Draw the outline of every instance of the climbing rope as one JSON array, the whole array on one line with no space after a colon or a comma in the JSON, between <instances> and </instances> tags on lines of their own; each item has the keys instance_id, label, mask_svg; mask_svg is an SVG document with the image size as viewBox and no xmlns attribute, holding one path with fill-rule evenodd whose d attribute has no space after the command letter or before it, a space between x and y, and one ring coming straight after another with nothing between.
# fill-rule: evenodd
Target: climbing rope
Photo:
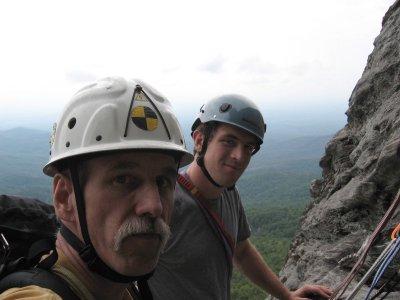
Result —
<instances>
[{"instance_id":1,"label":"climbing rope","mask_svg":"<svg viewBox=\"0 0 400 300\"><path fill-rule=\"evenodd\" d=\"M372 234L362 252L362 253L350 272L346 277L334 290L332 296L328 299L333 300L338 300L344 293L364 263L367 256L368 252L372 245L375 241L378 235L387 224L394 212L400 202L400 190L398 192L395 199L381 220Z\"/></svg>"},{"instance_id":2,"label":"climbing rope","mask_svg":"<svg viewBox=\"0 0 400 300\"><path fill-rule=\"evenodd\" d=\"M377 267L383 260L386 255L390 250L394 242L394 240L392 240L389 244L382 252L380 256L379 256L371 267L357 285L353 290L348 296L346 299L346 300L350 300L354 298L355 294L356 295L363 285L368 279L372 274L373 272Z\"/></svg>"},{"instance_id":3,"label":"climbing rope","mask_svg":"<svg viewBox=\"0 0 400 300\"><path fill-rule=\"evenodd\" d=\"M393 273L391 277L381 286L377 292L370 300L373 300L383 293L384 289L387 289L387 292L379 299L383 300L394 288L400 281L400 274L400 270L396 271L398 272ZM393 284L389 285L393 280Z\"/></svg>"},{"instance_id":4,"label":"climbing rope","mask_svg":"<svg viewBox=\"0 0 400 300\"><path fill-rule=\"evenodd\" d=\"M392 235L392 241L391 246L389 250L385 256L382 263L376 273L373 280L369 290L364 300L368 300L369 297L372 292L375 288L378 282L386 270L388 266L393 260L400 250L400 239L398 238L399 234L399 229L400 223L393 232Z\"/></svg>"}]
</instances>

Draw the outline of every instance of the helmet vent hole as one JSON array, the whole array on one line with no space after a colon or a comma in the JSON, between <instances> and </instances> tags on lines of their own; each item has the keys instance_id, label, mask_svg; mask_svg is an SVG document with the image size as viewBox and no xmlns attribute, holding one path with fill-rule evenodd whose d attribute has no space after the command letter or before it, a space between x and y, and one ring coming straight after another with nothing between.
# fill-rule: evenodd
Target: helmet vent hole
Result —
<instances>
[{"instance_id":1,"label":"helmet vent hole","mask_svg":"<svg viewBox=\"0 0 400 300\"><path fill-rule=\"evenodd\" d=\"M76 118L71 118L68 123L68 128L70 129L74 128L74 127L76 124Z\"/></svg>"},{"instance_id":2,"label":"helmet vent hole","mask_svg":"<svg viewBox=\"0 0 400 300\"><path fill-rule=\"evenodd\" d=\"M183 145L184 143L182 139L180 139L181 144Z\"/></svg>"},{"instance_id":3,"label":"helmet vent hole","mask_svg":"<svg viewBox=\"0 0 400 300\"><path fill-rule=\"evenodd\" d=\"M99 136L96 136L96 141L101 141L102 140L102 136L101 135L97 135Z\"/></svg>"},{"instance_id":4,"label":"helmet vent hole","mask_svg":"<svg viewBox=\"0 0 400 300\"><path fill-rule=\"evenodd\" d=\"M223 103L220 107L220 109L219 109L221 113L227 112L227 111L231 109L232 105L228 103Z\"/></svg>"},{"instance_id":5,"label":"helmet vent hole","mask_svg":"<svg viewBox=\"0 0 400 300\"><path fill-rule=\"evenodd\" d=\"M70 145L70 142L68 141L66 144L67 149Z\"/></svg>"}]
</instances>

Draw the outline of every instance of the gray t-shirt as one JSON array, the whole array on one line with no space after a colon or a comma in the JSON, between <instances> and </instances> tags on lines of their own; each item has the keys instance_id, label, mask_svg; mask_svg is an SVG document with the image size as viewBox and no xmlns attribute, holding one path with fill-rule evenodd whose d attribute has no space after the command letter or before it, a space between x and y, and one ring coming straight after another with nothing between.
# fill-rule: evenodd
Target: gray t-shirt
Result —
<instances>
[{"instance_id":1,"label":"gray t-shirt","mask_svg":"<svg viewBox=\"0 0 400 300\"><path fill-rule=\"evenodd\" d=\"M171 222L171 237L164 251L161 256L155 272L149 283L155 300L172 300L205 299L226 300L230 299L230 282L229 267L225 250L220 238L205 217L202 210L189 192L177 184L176 189L175 204ZM235 244L246 239L250 236L250 229L242 205L239 194L236 188L232 190L225 190L221 197L212 201L212 206L220 216L223 224L234 240Z\"/></svg>"}]
</instances>

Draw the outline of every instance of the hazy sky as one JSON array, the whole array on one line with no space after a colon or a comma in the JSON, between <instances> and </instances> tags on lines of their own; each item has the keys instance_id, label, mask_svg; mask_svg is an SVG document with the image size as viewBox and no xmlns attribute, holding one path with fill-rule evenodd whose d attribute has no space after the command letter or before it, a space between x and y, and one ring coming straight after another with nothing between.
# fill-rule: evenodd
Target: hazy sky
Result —
<instances>
[{"instance_id":1,"label":"hazy sky","mask_svg":"<svg viewBox=\"0 0 400 300\"><path fill-rule=\"evenodd\" d=\"M263 110L270 111L275 109L296 112L302 107L325 108L344 115L350 95L366 64L367 58L373 49L373 41L380 32L382 18L394 0L286 0L281 1L257 0L238 1L212 0L192 1L188 0L74 1L13 0L0 2L0 81L0 130L16 126L27 126L50 129L64 105L79 88L96 79L111 75L119 75L141 79L151 84L169 99L179 113L187 111L195 116L203 101L223 93L240 93L256 101Z\"/></svg>"}]
</instances>

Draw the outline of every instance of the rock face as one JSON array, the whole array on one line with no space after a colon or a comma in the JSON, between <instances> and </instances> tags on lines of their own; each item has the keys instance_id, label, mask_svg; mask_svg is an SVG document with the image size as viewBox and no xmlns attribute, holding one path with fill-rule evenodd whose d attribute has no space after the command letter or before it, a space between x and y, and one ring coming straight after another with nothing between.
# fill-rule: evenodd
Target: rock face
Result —
<instances>
[{"instance_id":1,"label":"rock face","mask_svg":"<svg viewBox=\"0 0 400 300\"><path fill-rule=\"evenodd\" d=\"M319 283L335 288L344 280L356 262L362 250L362 246L369 238L395 198L400 186L400 0L397 0L389 9L383 19L381 32L374 42L374 49L368 59L367 64L349 99L349 107L347 112L348 122L344 128L338 132L326 146L325 155L321 158L322 178L313 181L310 188L313 200L303 216L300 229L291 246L286 263L280 274L281 279L289 288L294 289L306 283ZM350 293L390 241L390 235L393 229L400 221L400 215L397 210L380 233L370 249L366 260L346 291L345 296ZM384 276L384 280L400 268L400 255L392 263ZM354 299L364 299L374 273ZM400 299L400 292L393 292L385 299ZM400 291L400 283L396 290Z\"/></svg>"}]
</instances>

